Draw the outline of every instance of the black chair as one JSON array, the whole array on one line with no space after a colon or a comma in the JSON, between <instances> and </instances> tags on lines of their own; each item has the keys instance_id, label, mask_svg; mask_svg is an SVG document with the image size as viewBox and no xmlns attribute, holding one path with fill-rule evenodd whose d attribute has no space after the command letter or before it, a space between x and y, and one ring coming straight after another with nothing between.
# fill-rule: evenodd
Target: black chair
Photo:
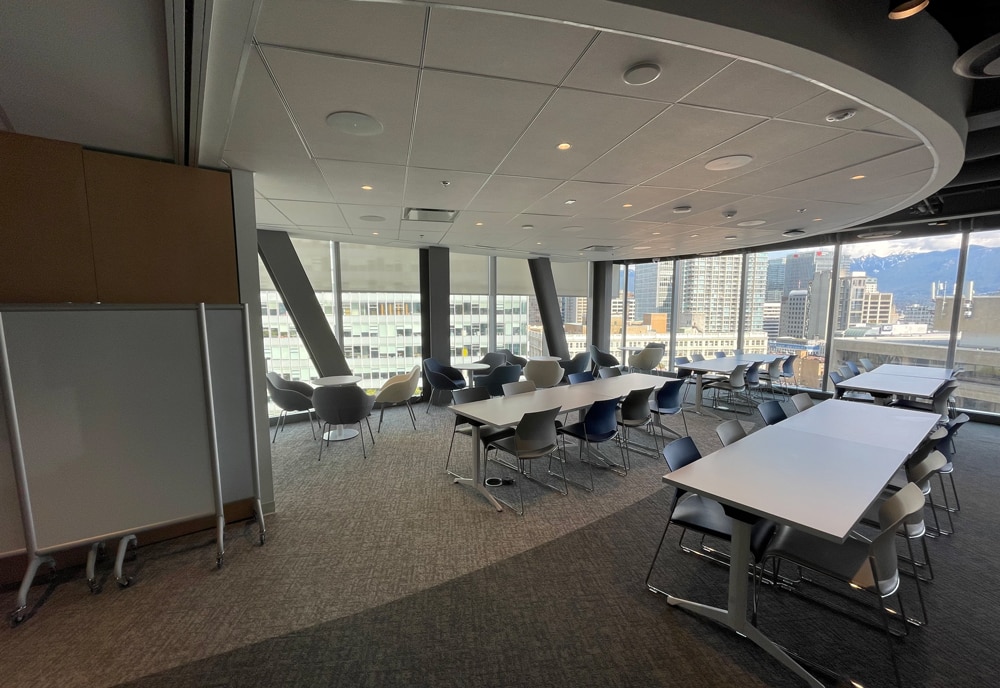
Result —
<instances>
[{"instance_id":1,"label":"black chair","mask_svg":"<svg viewBox=\"0 0 1000 688\"><path fill-rule=\"evenodd\" d=\"M956 451L955 438L958 432L965 423L969 422L970 418L967 414L962 413L952 419L944 426L948 434L936 443L936 449L942 453L946 459L946 464L941 469L938 474L941 483L942 493L945 503L945 508L951 511L956 512L961 510L960 504L953 477L954 469L953 461ZM943 479L947 475L951 485L951 491L954 498L954 506L950 505L947 496Z\"/></svg>"},{"instance_id":2,"label":"black chair","mask_svg":"<svg viewBox=\"0 0 1000 688\"><path fill-rule=\"evenodd\" d=\"M313 424L314 416L314 408L312 398L313 388L305 382L287 380L275 372L268 372L265 377L268 393L273 403L281 409L275 427L272 443L276 441L278 431L284 427L288 412L308 412L310 420L310 426L315 440L316 436Z\"/></svg>"},{"instance_id":3,"label":"black chair","mask_svg":"<svg viewBox=\"0 0 1000 688\"><path fill-rule=\"evenodd\" d=\"M728 566L728 556L701 544L697 550L684 546L684 538L688 530L707 536L730 542L732 537L732 522L719 502L681 489L676 489L671 503L670 514L647 574L646 583L648 590L662 594L666 592L649 583L670 525L674 524L682 528L679 546L681 550ZM664 448L662 453L670 471L676 471L702 457L691 437L683 437L672 442ZM755 573L776 526L772 521L761 519L752 525L750 548Z\"/></svg>"},{"instance_id":4,"label":"black chair","mask_svg":"<svg viewBox=\"0 0 1000 688\"><path fill-rule=\"evenodd\" d=\"M365 421L368 426L369 434L374 447L375 441L368 419L374 404L374 398L355 385L321 386L314 390L313 397L316 413L323 422L322 432L326 432L330 426L358 425L358 434L362 440L363 457L367 457L361 421ZM321 460L324 441L321 440L318 460Z\"/></svg>"},{"instance_id":5,"label":"black chair","mask_svg":"<svg viewBox=\"0 0 1000 688\"><path fill-rule=\"evenodd\" d=\"M592 344L589 346L592 364L592 371L596 374L599 369L604 368L616 368L621 365L617 358L607 352L601 351L596 345Z\"/></svg>"},{"instance_id":6,"label":"black chair","mask_svg":"<svg viewBox=\"0 0 1000 688\"><path fill-rule=\"evenodd\" d=\"M558 428L558 433L563 439L563 456L566 457L566 436L572 437L578 440L580 461L583 462L583 447L587 446L588 469L590 477L590 485L579 485L589 491L593 490L593 476L591 458L591 445L610 441L618 436L618 426L616 416L618 405L618 400L614 398L595 402L588 409L582 421L565 425ZM627 474L627 467L625 450L619 445L622 458L622 464L615 464L601 456L603 463L614 469L619 468L621 476Z\"/></svg>"},{"instance_id":7,"label":"black chair","mask_svg":"<svg viewBox=\"0 0 1000 688\"><path fill-rule=\"evenodd\" d=\"M570 374L580 373L585 371L590 372L591 355L589 351L585 351L577 354L568 361L560 361L560 365L564 371L564 379L568 380Z\"/></svg>"},{"instance_id":8,"label":"black chair","mask_svg":"<svg viewBox=\"0 0 1000 688\"><path fill-rule=\"evenodd\" d=\"M758 405L758 410L763 420L766 425L774 425L787 419L787 415L778 401L774 400L769 400Z\"/></svg>"},{"instance_id":9,"label":"black chair","mask_svg":"<svg viewBox=\"0 0 1000 688\"><path fill-rule=\"evenodd\" d=\"M473 382L475 383L477 378L486 376L490 374L497 368L507 363L505 355L499 352L490 352L483 355L482 359L474 362L490 366L486 369L473 371Z\"/></svg>"},{"instance_id":10,"label":"black chair","mask_svg":"<svg viewBox=\"0 0 1000 688\"><path fill-rule=\"evenodd\" d=\"M430 395L425 413L429 413L429 408L433 403L435 395L443 391L448 392L467 387L467 383L459 370L442 364L433 359L429 358L423 360L424 375L431 389Z\"/></svg>"},{"instance_id":11,"label":"black chair","mask_svg":"<svg viewBox=\"0 0 1000 688\"><path fill-rule=\"evenodd\" d=\"M508 365L504 364L495 368L490 374L483 376L477 376L474 381L476 387L484 387L489 390L491 396L503 396L503 385L507 383L518 381L522 373L522 368L518 365Z\"/></svg>"},{"instance_id":12,"label":"black chair","mask_svg":"<svg viewBox=\"0 0 1000 688\"><path fill-rule=\"evenodd\" d=\"M595 380L593 374L589 371L582 371L573 373L567 375L567 382L572 385L587 382L591 382Z\"/></svg>"},{"instance_id":13,"label":"black chair","mask_svg":"<svg viewBox=\"0 0 1000 688\"><path fill-rule=\"evenodd\" d=\"M474 425L480 428L480 441L485 449L491 441L514 435L514 428L486 425L456 413L446 465L445 472L449 473L450 462L456 433L472 437ZM462 404L491 399L488 388L483 387L476 387L451 391L455 404Z\"/></svg>"}]
</instances>

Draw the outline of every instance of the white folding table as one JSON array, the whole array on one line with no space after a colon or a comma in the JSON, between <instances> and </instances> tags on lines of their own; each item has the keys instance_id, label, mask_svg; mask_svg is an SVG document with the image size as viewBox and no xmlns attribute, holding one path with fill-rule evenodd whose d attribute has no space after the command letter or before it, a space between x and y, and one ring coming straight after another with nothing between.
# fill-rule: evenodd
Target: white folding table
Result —
<instances>
[{"instance_id":1,"label":"white folding table","mask_svg":"<svg viewBox=\"0 0 1000 688\"><path fill-rule=\"evenodd\" d=\"M931 398L945 382L945 378L923 377L916 377L898 374L887 374L876 372L869 372L844 380L836 385L838 389L866 392L874 394L927 398Z\"/></svg>"},{"instance_id":2,"label":"white folding table","mask_svg":"<svg viewBox=\"0 0 1000 688\"><path fill-rule=\"evenodd\" d=\"M696 375L696 396L694 413L711 416L718 419L718 417L704 410L703 403L703 378L705 374L729 375L738 365L744 364L748 365L755 362L768 363L781 356L766 354L743 354L741 355L695 361L677 365L677 369L689 370Z\"/></svg>"},{"instance_id":3,"label":"white folding table","mask_svg":"<svg viewBox=\"0 0 1000 688\"><path fill-rule=\"evenodd\" d=\"M881 374L901 375L911 377L922 377L946 380L954 378L954 370L950 368L942 368L923 366L896 364L884 364L877 367L871 372Z\"/></svg>"}]
</instances>

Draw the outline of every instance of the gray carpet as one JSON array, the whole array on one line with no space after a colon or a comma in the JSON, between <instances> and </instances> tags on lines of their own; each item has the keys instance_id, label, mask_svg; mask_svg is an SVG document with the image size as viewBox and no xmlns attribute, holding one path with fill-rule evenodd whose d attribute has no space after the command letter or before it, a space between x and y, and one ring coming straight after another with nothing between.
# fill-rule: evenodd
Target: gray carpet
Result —
<instances>
[{"instance_id":1,"label":"gray carpet","mask_svg":"<svg viewBox=\"0 0 1000 688\"><path fill-rule=\"evenodd\" d=\"M238 524L228 528L227 566L215 572L211 538L197 535L140 549L134 588L88 595L80 571L66 571L54 585L33 588L34 616L17 629L0 629L0 673L9 684L188 686L358 685L511 686L799 685L791 675L755 647L725 629L671 607L642 584L664 522L671 492L661 484L662 460L633 456L633 470L626 479L601 471L594 495L573 489L567 498L541 488L526 496L526 515L496 514L473 491L450 483L442 472L453 417L447 410L418 408L419 432L412 431L403 409L390 410L374 451L364 460L357 440L332 447L320 463L307 425L289 426L275 445L275 479L280 512L269 520L268 545L257 548L254 526ZM932 624L897 643L906 685L981 685L1000 668L992 648L1000 638L990 618L997 607L997 575L992 547L998 519L989 508L999 475L994 460L1000 427L969 425L960 438L958 535L931 542L938 578L927 590ZM883 636L792 596L767 589L762 600L761 627L775 639L872 686L890 678ZM707 603L725 603L726 571L670 547L654 574L660 586ZM717 447L712 420L691 416L689 429L705 453ZM456 461L467 463L468 439L458 438ZM8 590L0 602L11 605L14 593Z\"/></svg>"}]
</instances>

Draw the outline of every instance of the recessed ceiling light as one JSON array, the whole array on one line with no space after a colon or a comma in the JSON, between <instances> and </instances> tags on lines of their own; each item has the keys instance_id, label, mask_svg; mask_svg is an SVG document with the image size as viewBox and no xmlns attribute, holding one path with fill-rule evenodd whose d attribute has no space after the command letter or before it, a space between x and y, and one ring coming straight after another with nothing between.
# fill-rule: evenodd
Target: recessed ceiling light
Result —
<instances>
[{"instance_id":1,"label":"recessed ceiling light","mask_svg":"<svg viewBox=\"0 0 1000 688\"><path fill-rule=\"evenodd\" d=\"M661 235L661 232L652 232L653 237L654 236L658 236Z\"/></svg>"},{"instance_id":2,"label":"recessed ceiling light","mask_svg":"<svg viewBox=\"0 0 1000 688\"><path fill-rule=\"evenodd\" d=\"M369 185L364 185L360 188L365 191L369 191L373 190L373 186Z\"/></svg>"},{"instance_id":3,"label":"recessed ceiling light","mask_svg":"<svg viewBox=\"0 0 1000 688\"><path fill-rule=\"evenodd\" d=\"M697 234L693 234L689 236L692 238L697 238L701 235Z\"/></svg>"},{"instance_id":4,"label":"recessed ceiling light","mask_svg":"<svg viewBox=\"0 0 1000 688\"><path fill-rule=\"evenodd\" d=\"M374 236L378 236L379 234L379 232L372 232L373 237Z\"/></svg>"},{"instance_id":5,"label":"recessed ceiling light","mask_svg":"<svg viewBox=\"0 0 1000 688\"><path fill-rule=\"evenodd\" d=\"M920 12L929 4L929 0L891 0L889 4L888 18L898 20L908 18Z\"/></svg>"},{"instance_id":6,"label":"recessed ceiling light","mask_svg":"<svg viewBox=\"0 0 1000 688\"><path fill-rule=\"evenodd\" d=\"M581 226L568 226L562 228L561 231L568 232L574 232L581 231L585 228Z\"/></svg>"},{"instance_id":7,"label":"recessed ceiling light","mask_svg":"<svg viewBox=\"0 0 1000 688\"><path fill-rule=\"evenodd\" d=\"M384 126L375 118L363 113L350 111L333 112L325 118L327 125L343 133L358 136L371 136L381 134Z\"/></svg>"},{"instance_id":8,"label":"recessed ceiling light","mask_svg":"<svg viewBox=\"0 0 1000 688\"><path fill-rule=\"evenodd\" d=\"M826 122L834 123L845 121L855 116L858 111L849 108L838 111L832 112L825 117Z\"/></svg>"},{"instance_id":9,"label":"recessed ceiling light","mask_svg":"<svg viewBox=\"0 0 1000 688\"><path fill-rule=\"evenodd\" d=\"M823 220L823 218L815 218L811 221L816 222L818 222Z\"/></svg>"},{"instance_id":10,"label":"recessed ceiling light","mask_svg":"<svg viewBox=\"0 0 1000 688\"><path fill-rule=\"evenodd\" d=\"M647 250L651 248L650 246L637 246L633 248L636 250Z\"/></svg>"},{"instance_id":11,"label":"recessed ceiling light","mask_svg":"<svg viewBox=\"0 0 1000 688\"><path fill-rule=\"evenodd\" d=\"M936 222L932 222L926 223L930 226L944 226L948 225L948 221L934 221Z\"/></svg>"},{"instance_id":12,"label":"recessed ceiling light","mask_svg":"<svg viewBox=\"0 0 1000 688\"><path fill-rule=\"evenodd\" d=\"M380 222L385 221L385 217L377 215L364 215L359 217L361 220L369 222Z\"/></svg>"},{"instance_id":13,"label":"recessed ceiling light","mask_svg":"<svg viewBox=\"0 0 1000 688\"><path fill-rule=\"evenodd\" d=\"M682 206L677 206L672 209L673 213L678 214L682 214L691 212L692 207L688 205L680 205Z\"/></svg>"},{"instance_id":14,"label":"recessed ceiling light","mask_svg":"<svg viewBox=\"0 0 1000 688\"><path fill-rule=\"evenodd\" d=\"M560 143L556 146L558 150L563 151L568 150L572 147L570 143L566 142L561 142L563 143Z\"/></svg>"},{"instance_id":15,"label":"recessed ceiling light","mask_svg":"<svg viewBox=\"0 0 1000 688\"><path fill-rule=\"evenodd\" d=\"M480 221L475 223L475 226L480 227L478 226L483 226L484 223Z\"/></svg>"},{"instance_id":16,"label":"recessed ceiling light","mask_svg":"<svg viewBox=\"0 0 1000 688\"><path fill-rule=\"evenodd\" d=\"M536 242L536 245L541 246L542 244L542 242Z\"/></svg>"},{"instance_id":17,"label":"recessed ceiling light","mask_svg":"<svg viewBox=\"0 0 1000 688\"><path fill-rule=\"evenodd\" d=\"M717 256L721 254L721 252L719 251L711 251L707 252L703 252L696 254L699 256L709 257L712 256Z\"/></svg>"},{"instance_id":18,"label":"recessed ceiling light","mask_svg":"<svg viewBox=\"0 0 1000 688\"><path fill-rule=\"evenodd\" d=\"M865 239L883 239L890 238L899 234L900 234L901 230L889 230L873 230L857 234L855 237Z\"/></svg>"},{"instance_id":19,"label":"recessed ceiling light","mask_svg":"<svg viewBox=\"0 0 1000 688\"><path fill-rule=\"evenodd\" d=\"M712 171L723 171L735 169L742 167L750 163L754 159L749 155L731 155L712 160L705 164L705 169Z\"/></svg>"},{"instance_id":20,"label":"recessed ceiling light","mask_svg":"<svg viewBox=\"0 0 1000 688\"><path fill-rule=\"evenodd\" d=\"M865 175L856 175L849 178L852 180L860 180L865 178Z\"/></svg>"},{"instance_id":21,"label":"recessed ceiling light","mask_svg":"<svg viewBox=\"0 0 1000 688\"><path fill-rule=\"evenodd\" d=\"M626 203L621 206L624 208L628 208L633 207L633 204L629 203Z\"/></svg>"},{"instance_id":22,"label":"recessed ceiling light","mask_svg":"<svg viewBox=\"0 0 1000 688\"><path fill-rule=\"evenodd\" d=\"M742 227L753 227L763 225L767 222L763 220L748 220L740 222L735 226Z\"/></svg>"},{"instance_id":23,"label":"recessed ceiling light","mask_svg":"<svg viewBox=\"0 0 1000 688\"><path fill-rule=\"evenodd\" d=\"M804 235L805 231L802 229L792 229L782 232L783 236L790 237Z\"/></svg>"},{"instance_id":24,"label":"recessed ceiling light","mask_svg":"<svg viewBox=\"0 0 1000 688\"><path fill-rule=\"evenodd\" d=\"M728 235L723 238L726 240L734 240L738 238L736 235Z\"/></svg>"},{"instance_id":25,"label":"recessed ceiling light","mask_svg":"<svg viewBox=\"0 0 1000 688\"><path fill-rule=\"evenodd\" d=\"M652 82L656 80L660 74L661 70L660 66L654 63L645 62L635 64L629 67L623 74L623 80L630 85L644 85Z\"/></svg>"},{"instance_id":26,"label":"recessed ceiling light","mask_svg":"<svg viewBox=\"0 0 1000 688\"><path fill-rule=\"evenodd\" d=\"M524 230L530 230L534 229L534 226L530 224L526 224L521 227Z\"/></svg>"},{"instance_id":27,"label":"recessed ceiling light","mask_svg":"<svg viewBox=\"0 0 1000 688\"><path fill-rule=\"evenodd\" d=\"M576 200L574 199L569 199L564 202L565 205L571 205L576 203Z\"/></svg>"}]
</instances>

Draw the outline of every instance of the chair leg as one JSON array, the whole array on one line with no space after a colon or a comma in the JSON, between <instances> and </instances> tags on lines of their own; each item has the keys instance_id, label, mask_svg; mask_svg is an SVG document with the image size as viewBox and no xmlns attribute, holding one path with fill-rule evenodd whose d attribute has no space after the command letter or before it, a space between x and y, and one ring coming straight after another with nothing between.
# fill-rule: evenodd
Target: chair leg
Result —
<instances>
[{"instance_id":1,"label":"chair leg","mask_svg":"<svg viewBox=\"0 0 1000 688\"><path fill-rule=\"evenodd\" d=\"M669 594L664 591L650 584L650 580L661 550L670 524L669 517L667 523L665 526L653 558L646 576L645 582L647 589L655 593L664 594Z\"/></svg>"},{"instance_id":2,"label":"chair leg","mask_svg":"<svg viewBox=\"0 0 1000 688\"><path fill-rule=\"evenodd\" d=\"M379 420L378 427L377 431L380 433L383 420L385 407L383 405L380 410Z\"/></svg>"},{"instance_id":3,"label":"chair leg","mask_svg":"<svg viewBox=\"0 0 1000 688\"><path fill-rule=\"evenodd\" d=\"M317 420L315 414L314 410L311 409L308 411L310 419L310 426L312 434L314 440L316 439L315 428L312 421Z\"/></svg>"},{"instance_id":4,"label":"chair leg","mask_svg":"<svg viewBox=\"0 0 1000 688\"><path fill-rule=\"evenodd\" d=\"M325 430L329 425L328 423L324 423L323 427L321 429L319 445L319 455L317 461L321 461L324 443L329 441L324 439L323 435Z\"/></svg>"},{"instance_id":5,"label":"chair leg","mask_svg":"<svg viewBox=\"0 0 1000 688\"><path fill-rule=\"evenodd\" d=\"M371 439L373 449L376 443L371 429L369 417L367 417L364 419L369 431L369 435ZM360 423L359 421L359 433L361 432Z\"/></svg>"},{"instance_id":6,"label":"chair leg","mask_svg":"<svg viewBox=\"0 0 1000 688\"><path fill-rule=\"evenodd\" d=\"M361 441L363 452L363 458L367 458L366 454L365 443L363 436L363 428L360 421L358 422L359 430L359 436ZM370 424L369 427L370 429Z\"/></svg>"},{"instance_id":7,"label":"chair leg","mask_svg":"<svg viewBox=\"0 0 1000 688\"><path fill-rule=\"evenodd\" d=\"M278 420L276 420L274 433L272 443L276 441L277 434L281 425L283 417L284 417L285 411L282 410L279 414Z\"/></svg>"},{"instance_id":8,"label":"chair leg","mask_svg":"<svg viewBox=\"0 0 1000 688\"><path fill-rule=\"evenodd\" d=\"M416 430L415 417L410 400L408 398L405 402L406 407L410 417L412 425L414 430Z\"/></svg>"}]
</instances>

